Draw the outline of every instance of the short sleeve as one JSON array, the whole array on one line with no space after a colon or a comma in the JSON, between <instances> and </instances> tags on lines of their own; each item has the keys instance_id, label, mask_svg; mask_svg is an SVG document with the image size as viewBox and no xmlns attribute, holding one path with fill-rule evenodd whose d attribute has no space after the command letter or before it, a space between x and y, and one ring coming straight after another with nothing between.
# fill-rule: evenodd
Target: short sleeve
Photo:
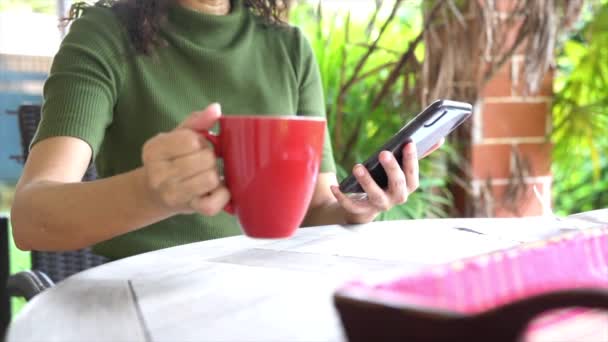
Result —
<instances>
[{"instance_id":1,"label":"short sleeve","mask_svg":"<svg viewBox=\"0 0 608 342\"><path fill-rule=\"evenodd\" d=\"M298 54L297 58L299 59L297 74L299 85L298 108L298 115L319 116L326 118L325 102L324 97L322 81L317 61L309 42L299 29L296 28L298 44ZM328 126L326 126L326 130L322 161L320 169L320 172L336 172L336 170Z\"/></svg>"},{"instance_id":2,"label":"short sleeve","mask_svg":"<svg viewBox=\"0 0 608 342\"><path fill-rule=\"evenodd\" d=\"M31 146L46 138L56 136L68 136L80 138L89 144L95 157L103 140L106 128L112 123L113 108L116 103L123 74L124 63L120 58L125 46L120 24L109 8L91 7L84 10L82 16L73 22L68 33L63 40L53 60L49 76L45 83L43 91L42 118Z\"/></svg>"}]
</instances>

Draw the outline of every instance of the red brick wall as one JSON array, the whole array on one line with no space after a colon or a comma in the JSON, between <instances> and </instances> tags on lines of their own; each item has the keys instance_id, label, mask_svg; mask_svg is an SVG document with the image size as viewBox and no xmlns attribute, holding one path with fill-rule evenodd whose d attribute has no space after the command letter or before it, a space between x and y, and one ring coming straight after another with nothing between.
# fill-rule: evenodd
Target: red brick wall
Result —
<instances>
[{"instance_id":1,"label":"red brick wall","mask_svg":"<svg viewBox=\"0 0 608 342\"><path fill-rule=\"evenodd\" d=\"M536 186L544 204L550 207L551 201L551 144L548 136L551 129L552 72L549 72L535 94L525 95L523 91L522 65L524 56L514 55L486 86L475 106L473 121L472 174L473 172L472 187L474 192L484 198L475 205L478 216L490 215L498 217L544 215L543 206L534 193L532 186ZM527 167L517 168L517 154ZM510 196L504 195L511 192Z\"/></svg>"}]
</instances>

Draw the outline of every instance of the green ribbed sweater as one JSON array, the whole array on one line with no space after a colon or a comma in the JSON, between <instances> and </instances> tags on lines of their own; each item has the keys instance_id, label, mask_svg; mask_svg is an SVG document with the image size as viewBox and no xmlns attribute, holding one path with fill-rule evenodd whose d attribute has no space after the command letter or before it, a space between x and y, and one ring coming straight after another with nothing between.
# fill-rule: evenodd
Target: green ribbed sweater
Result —
<instances>
[{"instance_id":1,"label":"green ribbed sweater","mask_svg":"<svg viewBox=\"0 0 608 342\"><path fill-rule=\"evenodd\" d=\"M162 131L170 131L193 111L202 109L213 102L220 102L225 115L251 113L273 115L325 115L321 79L311 47L299 29L292 26L267 25L238 0L233 0L231 12L225 16L215 16L196 12L178 5L171 7L162 35L168 44L149 56L133 53L123 27L110 9L96 6L86 9L81 17L73 22L54 59L49 77L45 84L42 120L32 145L50 136L76 136L88 143L92 150L99 177L108 177L141 167L141 148L146 140ZM179 215L144 228L98 244L93 249L98 253L114 259L153 250L198 241L241 234L237 219L225 213L212 217L197 215ZM321 172L335 172L329 138L326 138Z\"/></svg>"}]
</instances>

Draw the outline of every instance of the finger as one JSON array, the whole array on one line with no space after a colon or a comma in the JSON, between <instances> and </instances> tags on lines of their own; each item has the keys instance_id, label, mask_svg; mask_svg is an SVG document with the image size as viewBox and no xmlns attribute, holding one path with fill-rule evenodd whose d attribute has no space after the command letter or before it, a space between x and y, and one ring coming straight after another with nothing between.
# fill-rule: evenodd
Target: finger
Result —
<instances>
[{"instance_id":1,"label":"finger","mask_svg":"<svg viewBox=\"0 0 608 342\"><path fill-rule=\"evenodd\" d=\"M161 197L166 204L171 207L178 207L183 205L187 205L190 200L194 197L198 197L204 195L213 191L221 185L219 176L215 170L204 172L183 181L180 181L175 178L169 179L161 185Z\"/></svg>"},{"instance_id":2,"label":"finger","mask_svg":"<svg viewBox=\"0 0 608 342\"><path fill-rule=\"evenodd\" d=\"M368 205L356 201L352 199L342 192L340 190L338 186L331 186L330 188L339 205L349 213L358 214L363 213L369 209Z\"/></svg>"},{"instance_id":3,"label":"finger","mask_svg":"<svg viewBox=\"0 0 608 342\"><path fill-rule=\"evenodd\" d=\"M188 199L194 196L201 196L211 192L218 188L222 184L217 170L213 169L201 173L194 176L179 183L178 190L186 195Z\"/></svg>"},{"instance_id":4,"label":"finger","mask_svg":"<svg viewBox=\"0 0 608 342\"><path fill-rule=\"evenodd\" d=\"M390 201L386 193L378 185L374 180L366 169L360 163L354 167L353 172L357 180L365 192L367 193L370 204L382 211L390 210Z\"/></svg>"},{"instance_id":5,"label":"finger","mask_svg":"<svg viewBox=\"0 0 608 342\"><path fill-rule=\"evenodd\" d=\"M393 155L387 151L383 151L380 155L380 161L387 175L388 181L388 193L393 203L401 204L406 201L408 193L406 186L406 177L403 170Z\"/></svg>"},{"instance_id":6,"label":"finger","mask_svg":"<svg viewBox=\"0 0 608 342\"><path fill-rule=\"evenodd\" d=\"M220 186L209 194L204 196L200 196L193 199L190 205L193 209L202 214L206 216L214 216L221 212L230 200L230 194L228 190L225 186Z\"/></svg>"},{"instance_id":7,"label":"finger","mask_svg":"<svg viewBox=\"0 0 608 342\"><path fill-rule=\"evenodd\" d=\"M170 164L171 168L170 173L181 180L189 178L208 170L216 170L217 164L217 160L212 149L210 148L205 148L191 154L174 159Z\"/></svg>"},{"instance_id":8,"label":"finger","mask_svg":"<svg viewBox=\"0 0 608 342\"><path fill-rule=\"evenodd\" d=\"M413 143L409 143L404 147L403 152L403 169L405 174L406 180L407 189L408 193L411 193L417 189L419 185L419 167L416 148Z\"/></svg>"},{"instance_id":9,"label":"finger","mask_svg":"<svg viewBox=\"0 0 608 342\"><path fill-rule=\"evenodd\" d=\"M432 153L441 147L445 142L445 138L442 137L438 142L434 145L426 152L425 152L421 158L424 158Z\"/></svg>"},{"instance_id":10,"label":"finger","mask_svg":"<svg viewBox=\"0 0 608 342\"><path fill-rule=\"evenodd\" d=\"M219 103L211 103L208 107L201 111L194 112L181 123L177 128L185 128L190 129L196 131L201 131L210 129L221 116L221 107Z\"/></svg>"},{"instance_id":11,"label":"finger","mask_svg":"<svg viewBox=\"0 0 608 342\"><path fill-rule=\"evenodd\" d=\"M168 160L164 161L160 161L151 163L147 163L145 170L146 170L147 176L149 180L149 184L153 190L160 190L162 184L169 178L175 178L176 175L172 174L175 170L171 168L171 162Z\"/></svg>"},{"instance_id":12,"label":"finger","mask_svg":"<svg viewBox=\"0 0 608 342\"><path fill-rule=\"evenodd\" d=\"M201 139L200 135L194 131L187 129L181 129L166 133L161 133L155 137L147 141L143 147L142 158L145 163L157 161L175 159L198 151L209 146L204 139Z\"/></svg>"}]
</instances>

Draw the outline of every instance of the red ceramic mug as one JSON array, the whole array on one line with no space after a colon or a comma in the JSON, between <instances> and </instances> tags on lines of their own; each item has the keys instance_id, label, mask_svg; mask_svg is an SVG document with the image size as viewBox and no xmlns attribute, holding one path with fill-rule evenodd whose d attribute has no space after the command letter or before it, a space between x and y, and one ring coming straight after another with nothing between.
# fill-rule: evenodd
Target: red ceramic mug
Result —
<instances>
[{"instance_id":1,"label":"red ceramic mug","mask_svg":"<svg viewBox=\"0 0 608 342\"><path fill-rule=\"evenodd\" d=\"M224 179L231 194L231 201L225 210L237 216L243 231L247 236L258 238L283 238L291 236L302 222L307 211L316 183L322 155L326 123L325 118L301 116L278 116L233 115L219 117L220 131L218 135L207 132L202 132L214 146L216 155L223 160Z\"/></svg>"}]
</instances>

